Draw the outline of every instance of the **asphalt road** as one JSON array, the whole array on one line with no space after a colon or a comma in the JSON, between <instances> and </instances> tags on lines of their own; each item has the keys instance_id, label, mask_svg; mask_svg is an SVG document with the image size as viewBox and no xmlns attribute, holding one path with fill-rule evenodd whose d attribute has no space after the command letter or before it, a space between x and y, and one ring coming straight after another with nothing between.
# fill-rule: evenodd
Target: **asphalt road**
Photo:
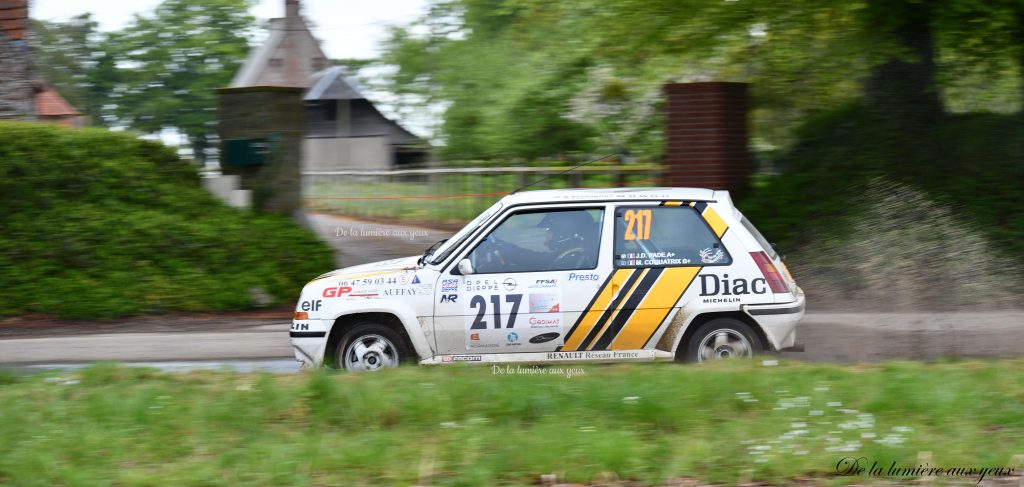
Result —
<instances>
[{"instance_id":1,"label":"asphalt road","mask_svg":"<svg viewBox=\"0 0 1024 487\"><path fill-rule=\"evenodd\" d=\"M805 344L806 352L784 353L787 358L820 362L874 362L900 359L929 360L944 358L986 358L1024 356L1024 312L1009 312L955 313L840 313L809 312L798 327L798 340ZM90 362L103 360L133 362L192 361L228 361L242 359L293 359L288 339L288 323L283 320L277 323L255 320L251 323L213 324L206 329L194 327L181 331L152 330L152 325L125 323L121 332L88 333L83 330L62 330L52 333L35 329L31 335L9 334L0 339L0 364L42 364Z\"/></svg>"},{"instance_id":2,"label":"asphalt road","mask_svg":"<svg viewBox=\"0 0 1024 487\"><path fill-rule=\"evenodd\" d=\"M28 364L81 363L102 360L133 362L203 361L226 362L241 359L264 359L287 360L294 358L288 339L288 314L287 310L257 316L230 316L195 319L152 317L100 326L89 324L46 324L24 327L0 326L0 364ZM810 310L798 327L798 341L805 343L805 352L782 354L789 358L812 361L843 362L872 362L901 359L928 360L943 358L986 358L1024 356L1024 310L1010 311L911 313L835 313L814 309L813 289L808 296ZM335 249L338 260L346 266L417 254L434 242L448 236L452 232L362 221L324 215L309 215L311 225Z\"/></svg>"}]
</instances>

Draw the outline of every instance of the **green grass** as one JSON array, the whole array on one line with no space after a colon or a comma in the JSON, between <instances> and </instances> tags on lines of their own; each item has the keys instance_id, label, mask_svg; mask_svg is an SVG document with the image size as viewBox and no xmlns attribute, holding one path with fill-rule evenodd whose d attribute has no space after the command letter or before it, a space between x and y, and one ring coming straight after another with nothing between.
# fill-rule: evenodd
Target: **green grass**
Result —
<instances>
[{"instance_id":1,"label":"green grass","mask_svg":"<svg viewBox=\"0 0 1024 487\"><path fill-rule=\"evenodd\" d=\"M275 304L291 303L304 282L333 267L331 250L314 235L284 217L259 214L227 207L202 188L195 168L160 143L140 140L132 134L96 129L71 130L47 124L0 122L0 225L0 316L42 312L67 318L109 318L119 316L180 311L197 312L246 309L256 305L253 289L261 289Z\"/></svg>"},{"instance_id":2,"label":"green grass","mask_svg":"<svg viewBox=\"0 0 1024 487\"><path fill-rule=\"evenodd\" d=\"M684 476L729 484L746 480L781 482L806 476L839 483L870 481L864 477L832 478L837 460L845 456L861 456L902 465L916 464L919 452L932 451L932 465L1005 467L1013 455L1024 454L1024 360L929 364L900 363L850 367L785 363L769 368L760 361L693 366L650 364L587 367L581 376L566 378L564 374L494 375L490 366L409 368L364 375L317 373L282 376L203 372L172 374L100 364L77 372L21 377L0 373L0 484L27 486L72 485L532 485L543 474L555 473L564 481L585 483L611 477L649 485Z\"/></svg>"}]
</instances>

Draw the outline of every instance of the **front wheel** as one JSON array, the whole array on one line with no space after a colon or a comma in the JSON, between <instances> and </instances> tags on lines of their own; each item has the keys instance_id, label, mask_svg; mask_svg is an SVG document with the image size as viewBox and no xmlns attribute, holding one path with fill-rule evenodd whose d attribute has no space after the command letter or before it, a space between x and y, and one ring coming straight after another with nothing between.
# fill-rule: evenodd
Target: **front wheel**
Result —
<instances>
[{"instance_id":1,"label":"front wheel","mask_svg":"<svg viewBox=\"0 0 1024 487\"><path fill-rule=\"evenodd\" d=\"M355 326L347 332L339 342L335 351L335 362L338 368L353 372L374 371L386 368L397 367L408 355L404 348L401 338L391 329L382 325L374 323L366 323Z\"/></svg>"},{"instance_id":2,"label":"front wheel","mask_svg":"<svg viewBox=\"0 0 1024 487\"><path fill-rule=\"evenodd\" d=\"M705 323L697 329L688 342L685 357L687 362L700 362L742 357L748 358L763 352L763 346L758 336L750 326L738 320L730 318L718 318Z\"/></svg>"}]
</instances>

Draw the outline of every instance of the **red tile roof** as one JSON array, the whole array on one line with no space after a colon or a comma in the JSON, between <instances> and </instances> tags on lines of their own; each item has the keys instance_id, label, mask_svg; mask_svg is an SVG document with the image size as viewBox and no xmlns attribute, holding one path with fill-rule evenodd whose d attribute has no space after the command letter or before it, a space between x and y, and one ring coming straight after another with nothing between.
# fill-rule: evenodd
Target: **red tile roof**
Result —
<instances>
[{"instance_id":1,"label":"red tile roof","mask_svg":"<svg viewBox=\"0 0 1024 487\"><path fill-rule=\"evenodd\" d=\"M35 100L37 115L41 117L66 116L76 116L81 114L72 106L58 93L51 87L45 86L42 91L36 94Z\"/></svg>"}]
</instances>

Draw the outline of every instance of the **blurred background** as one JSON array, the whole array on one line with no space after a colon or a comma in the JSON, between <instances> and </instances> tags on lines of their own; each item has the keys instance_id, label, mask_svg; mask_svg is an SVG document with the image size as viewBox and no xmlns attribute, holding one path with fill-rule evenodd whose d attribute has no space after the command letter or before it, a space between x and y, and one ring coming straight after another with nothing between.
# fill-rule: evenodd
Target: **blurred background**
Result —
<instances>
[{"instance_id":1,"label":"blurred background","mask_svg":"<svg viewBox=\"0 0 1024 487\"><path fill-rule=\"evenodd\" d=\"M282 0L153 0L130 4L5 0L0 3L0 100L2 233L0 315L42 313L71 318L102 318L173 311L223 311L289 304L304 280L330 267L417 253L430 242L392 241L371 251L344 252L370 242L338 241L339 216L392 224L409 232L449 233L505 193L543 179L531 187L696 186L730 190L739 207L784 254L814 310L934 311L1019 308L1024 254L1024 144L1020 112L1024 93L1024 3L947 1L669 1L397 0L373 3ZM70 297L46 298L50 288L72 290Z\"/></svg>"},{"instance_id":2,"label":"blurred background","mask_svg":"<svg viewBox=\"0 0 1024 487\"><path fill-rule=\"evenodd\" d=\"M1024 329L1024 0L913 0L376 0L372 2L317 0L0 0L0 366L31 363L40 368L0 369L0 485L556 485L842 484L870 478L835 479L837 462L848 456L907 466L1017 467L1016 476L997 485L1018 485L1024 460ZM285 331L302 285L330 269L421 253L509 192L528 185L531 189L624 186L695 186L729 190L738 207L778 249L807 295L808 309L797 333L807 352L705 365L649 364L495 371L488 367L405 367L377 374L159 373L149 368L97 364L68 372L66 362L137 361L166 369L297 370Z\"/></svg>"}]
</instances>

